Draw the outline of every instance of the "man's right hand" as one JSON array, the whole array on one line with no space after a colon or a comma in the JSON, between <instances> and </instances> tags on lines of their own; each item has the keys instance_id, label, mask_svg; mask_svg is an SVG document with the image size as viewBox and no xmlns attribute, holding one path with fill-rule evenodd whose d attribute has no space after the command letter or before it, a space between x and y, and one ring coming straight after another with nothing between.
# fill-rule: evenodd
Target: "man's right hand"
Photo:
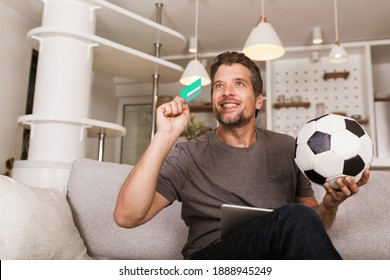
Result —
<instances>
[{"instance_id":1,"label":"man's right hand","mask_svg":"<svg viewBox=\"0 0 390 280\"><path fill-rule=\"evenodd\" d=\"M183 98L176 96L174 100L170 102L163 104L157 108L157 132L170 133L173 135L171 136L179 137L184 130L187 125L189 121L189 117L190 111L188 106Z\"/></svg>"}]
</instances>

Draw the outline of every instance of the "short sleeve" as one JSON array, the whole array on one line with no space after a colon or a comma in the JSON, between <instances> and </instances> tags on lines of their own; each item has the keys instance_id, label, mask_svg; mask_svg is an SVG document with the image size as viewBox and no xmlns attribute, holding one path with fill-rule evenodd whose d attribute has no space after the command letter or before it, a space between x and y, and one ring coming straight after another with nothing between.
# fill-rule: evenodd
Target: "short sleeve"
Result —
<instances>
[{"instance_id":1,"label":"short sleeve","mask_svg":"<svg viewBox=\"0 0 390 280\"><path fill-rule=\"evenodd\" d=\"M187 153L183 146L179 144L177 144L165 160L161 168L157 183L157 192L158 192L171 202L177 200L181 202L181 198L179 194L181 188L186 184L188 176L188 158Z\"/></svg>"},{"instance_id":2,"label":"short sleeve","mask_svg":"<svg viewBox=\"0 0 390 280\"><path fill-rule=\"evenodd\" d=\"M309 197L314 195L314 191L313 191L311 183L297 167L298 171L298 178L297 182L298 182L296 194L297 197Z\"/></svg>"}]
</instances>

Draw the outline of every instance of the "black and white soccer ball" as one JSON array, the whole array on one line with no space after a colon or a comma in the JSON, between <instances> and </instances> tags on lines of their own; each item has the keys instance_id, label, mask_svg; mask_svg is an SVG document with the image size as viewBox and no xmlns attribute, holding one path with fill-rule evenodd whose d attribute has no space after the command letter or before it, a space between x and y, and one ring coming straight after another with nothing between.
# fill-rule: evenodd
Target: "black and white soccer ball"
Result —
<instances>
[{"instance_id":1,"label":"black and white soccer ball","mask_svg":"<svg viewBox=\"0 0 390 280\"><path fill-rule=\"evenodd\" d=\"M373 155L373 147L371 138L365 131L361 125L353 119L335 114L327 114L306 123L300 130L296 139L295 156L295 162L299 168L311 182L321 185L327 182L335 189L339 189L335 182L339 178L350 176L357 182L362 176L365 169L370 165Z\"/></svg>"}]
</instances>

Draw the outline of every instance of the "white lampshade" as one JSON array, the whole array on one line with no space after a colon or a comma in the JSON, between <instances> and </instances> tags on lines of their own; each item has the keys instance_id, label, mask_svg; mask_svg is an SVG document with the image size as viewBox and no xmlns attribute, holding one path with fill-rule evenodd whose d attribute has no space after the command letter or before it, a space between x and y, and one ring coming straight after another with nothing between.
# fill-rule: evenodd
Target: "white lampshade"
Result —
<instances>
[{"instance_id":1,"label":"white lampshade","mask_svg":"<svg viewBox=\"0 0 390 280\"><path fill-rule=\"evenodd\" d=\"M285 51L279 38L272 26L266 20L263 16L257 26L253 28L249 36L246 41L242 52L247 56L253 60L258 60L262 61L275 59L280 57L284 55Z\"/></svg>"},{"instance_id":2,"label":"white lampshade","mask_svg":"<svg viewBox=\"0 0 390 280\"><path fill-rule=\"evenodd\" d=\"M189 62L184 71L180 80L180 83L184 85L189 85L200 78L202 86L205 86L211 83L211 81L207 72L205 68L202 63L201 64L199 60L195 59L194 59Z\"/></svg>"},{"instance_id":3,"label":"white lampshade","mask_svg":"<svg viewBox=\"0 0 390 280\"><path fill-rule=\"evenodd\" d=\"M201 86L205 86L211 83L209 76L204 66L198 59L197 53L198 33L198 20L199 0L196 0L195 19L195 37L190 39L189 47L189 51L195 53L194 59L189 62L181 76L180 83L184 85L189 85L199 79L201 79Z\"/></svg>"},{"instance_id":4,"label":"white lampshade","mask_svg":"<svg viewBox=\"0 0 390 280\"><path fill-rule=\"evenodd\" d=\"M336 41L330 52L329 56L328 57L329 62L334 63L338 63L346 61L348 59L348 55L346 51L343 46L342 47L338 41Z\"/></svg>"},{"instance_id":5,"label":"white lampshade","mask_svg":"<svg viewBox=\"0 0 390 280\"><path fill-rule=\"evenodd\" d=\"M348 55L346 51L342 45L341 47L341 45L338 38L339 38L338 33L338 24L337 5L337 0L334 0L334 7L335 27L335 32L336 38L335 43L332 48L329 54L328 58L329 62L334 63L338 63L346 61L348 59Z\"/></svg>"}]
</instances>

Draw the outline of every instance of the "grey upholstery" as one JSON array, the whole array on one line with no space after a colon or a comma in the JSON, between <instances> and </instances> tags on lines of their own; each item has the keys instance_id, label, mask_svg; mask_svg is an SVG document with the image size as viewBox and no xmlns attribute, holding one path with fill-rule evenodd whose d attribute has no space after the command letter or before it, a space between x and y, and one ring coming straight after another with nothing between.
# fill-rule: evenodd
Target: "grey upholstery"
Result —
<instances>
[{"instance_id":1,"label":"grey upholstery","mask_svg":"<svg viewBox=\"0 0 390 280\"><path fill-rule=\"evenodd\" d=\"M333 225L329 230L329 234L334 244L344 259L390 259L390 195L390 171L371 170L368 184L362 187L358 193L344 202L339 207L336 219ZM319 186L313 186L319 203L321 201L324 193L323 189Z\"/></svg>"},{"instance_id":2,"label":"grey upholstery","mask_svg":"<svg viewBox=\"0 0 390 280\"><path fill-rule=\"evenodd\" d=\"M75 223L81 235L84 240L90 256L96 259L182 259L181 250L187 237L188 230L180 216L181 204L176 202L162 211L148 223L134 229L124 229L116 225L113 219L113 212L117 196L121 185L132 168L131 166L112 163L107 163L84 159L74 161L72 168L68 185L68 192L67 197L74 216Z\"/></svg>"}]
</instances>

